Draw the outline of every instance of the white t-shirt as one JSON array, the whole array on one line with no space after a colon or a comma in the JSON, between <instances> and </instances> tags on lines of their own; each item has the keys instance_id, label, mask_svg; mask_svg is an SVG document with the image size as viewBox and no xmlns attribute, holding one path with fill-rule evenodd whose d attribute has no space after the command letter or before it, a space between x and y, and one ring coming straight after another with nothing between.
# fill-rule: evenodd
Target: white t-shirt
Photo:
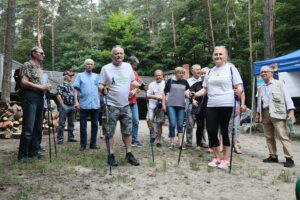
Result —
<instances>
[{"instance_id":1,"label":"white t-shirt","mask_svg":"<svg viewBox=\"0 0 300 200\"><path fill-rule=\"evenodd\" d=\"M192 77L186 80L188 81L190 87L197 82L201 81L201 77L200 76L197 80L195 77Z\"/></svg>"},{"instance_id":2,"label":"white t-shirt","mask_svg":"<svg viewBox=\"0 0 300 200\"><path fill-rule=\"evenodd\" d=\"M233 85L242 84L242 80L238 71L234 65L230 63L228 63L224 66L220 67L213 67L206 76L203 85L203 87L207 87L207 91L208 99L207 107L233 107L234 105L234 96ZM231 72L230 67L231 69L232 67L232 75Z\"/></svg>"},{"instance_id":3,"label":"white t-shirt","mask_svg":"<svg viewBox=\"0 0 300 200\"><path fill-rule=\"evenodd\" d=\"M150 83L148 87L147 94L148 95L156 96L157 97L162 98L162 96L164 92L165 85L165 81L163 80L159 83L158 83L155 81ZM155 109L155 108L157 104L157 100L153 99L149 99L149 108L151 109Z\"/></svg>"},{"instance_id":4,"label":"white t-shirt","mask_svg":"<svg viewBox=\"0 0 300 200\"><path fill-rule=\"evenodd\" d=\"M119 107L123 107L129 104L128 99L130 88L131 83L134 79L134 73L130 64L128 63L123 62L120 66L116 66L111 63L108 64L102 67L100 74L99 83L103 84L108 86L108 95L107 104L112 106Z\"/></svg>"}]
</instances>

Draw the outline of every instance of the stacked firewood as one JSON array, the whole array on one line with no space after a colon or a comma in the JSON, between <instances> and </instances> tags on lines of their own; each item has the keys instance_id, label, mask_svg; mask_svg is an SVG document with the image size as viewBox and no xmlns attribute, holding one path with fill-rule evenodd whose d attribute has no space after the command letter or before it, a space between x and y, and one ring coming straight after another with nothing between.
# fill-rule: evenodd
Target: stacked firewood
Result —
<instances>
[{"instance_id":1,"label":"stacked firewood","mask_svg":"<svg viewBox=\"0 0 300 200\"><path fill-rule=\"evenodd\" d=\"M20 106L18 102L11 102L10 104L6 104L2 103L0 106L0 138L6 138L4 139L13 138L19 138L21 134L21 126L23 119L22 117L23 115L22 107Z\"/></svg>"},{"instance_id":2,"label":"stacked firewood","mask_svg":"<svg viewBox=\"0 0 300 200\"><path fill-rule=\"evenodd\" d=\"M0 138L6 139L13 138L20 138L21 134L23 117L23 112L19 102L12 102L8 104L4 103L0 103ZM50 121L50 128L56 130L57 125L58 127L59 113L55 110L54 110L49 113L50 114L50 118L49 122L48 121L48 111L46 111L44 120L43 121L43 129L44 129L43 133L47 134L49 129L49 124Z\"/></svg>"},{"instance_id":3,"label":"stacked firewood","mask_svg":"<svg viewBox=\"0 0 300 200\"><path fill-rule=\"evenodd\" d=\"M56 128L58 126L59 114L57 111L53 111L49 113L50 118L49 122L48 121L48 111L46 111L45 116L43 123L43 129L47 129L46 130L49 128L49 124L50 121L50 128Z\"/></svg>"}]
</instances>

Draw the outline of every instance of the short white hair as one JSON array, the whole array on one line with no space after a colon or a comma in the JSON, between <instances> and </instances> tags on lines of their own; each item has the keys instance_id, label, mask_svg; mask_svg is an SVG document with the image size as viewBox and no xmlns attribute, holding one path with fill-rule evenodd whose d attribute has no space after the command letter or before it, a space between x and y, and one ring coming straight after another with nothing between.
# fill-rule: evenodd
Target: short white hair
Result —
<instances>
[{"instance_id":1,"label":"short white hair","mask_svg":"<svg viewBox=\"0 0 300 200\"><path fill-rule=\"evenodd\" d=\"M200 68L201 70L201 66L199 64L195 64L193 65L192 65L191 69L192 71L197 68Z\"/></svg>"},{"instance_id":2,"label":"short white hair","mask_svg":"<svg viewBox=\"0 0 300 200\"><path fill-rule=\"evenodd\" d=\"M92 62L93 66L94 65L94 61L93 60L89 58L90 59L86 59L84 62L84 67L88 62Z\"/></svg>"}]
</instances>

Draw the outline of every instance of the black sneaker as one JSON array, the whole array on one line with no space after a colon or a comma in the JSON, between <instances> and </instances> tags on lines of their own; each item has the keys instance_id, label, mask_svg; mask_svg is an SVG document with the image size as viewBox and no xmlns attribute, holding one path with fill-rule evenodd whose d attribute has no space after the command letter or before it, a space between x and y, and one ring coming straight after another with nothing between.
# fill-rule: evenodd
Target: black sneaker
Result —
<instances>
[{"instance_id":1,"label":"black sneaker","mask_svg":"<svg viewBox=\"0 0 300 200\"><path fill-rule=\"evenodd\" d=\"M157 143L156 145L158 148L162 147L162 144L161 143Z\"/></svg>"},{"instance_id":2,"label":"black sneaker","mask_svg":"<svg viewBox=\"0 0 300 200\"><path fill-rule=\"evenodd\" d=\"M91 144L90 147L90 149L100 149L100 147L95 144Z\"/></svg>"},{"instance_id":3,"label":"black sneaker","mask_svg":"<svg viewBox=\"0 0 300 200\"><path fill-rule=\"evenodd\" d=\"M58 146L59 145L62 145L64 143L62 142L64 141L61 140L57 141Z\"/></svg>"},{"instance_id":4,"label":"black sneaker","mask_svg":"<svg viewBox=\"0 0 300 200\"><path fill-rule=\"evenodd\" d=\"M30 157L26 156L25 156L21 158L18 158L19 162L23 163L28 164L32 163L32 159Z\"/></svg>"},{"instance_id":5,"label":"black sneaker","mask_svg":"<svg viewBox=\"0 0 300 200\"><path fill-rule=\"evenodd\" d=\"M77 142L79 141L73 138L70 138L69 140L68 138L68 142Z\"/></svg>"},{"instance_id":6,"label":"black sneaker","mask_svg":"<svg viewBox=\"0 0 300 200\"><path fill-rule=\"evenodd\" d=\"M81 146L80 149L80 151L82 151L86 150L86 146Z\"/></svg>"},{"instance_id":7,"label":"black sneaker","mask_svg":"<svg viewBox=\"0 0 300 200\"><path fill-rule=\"evenodd\" d=\"M125 159L128 160L126 161L132 165L136 166L141 165L139 163L135 158L131 152L128 152L126 155Z\"/></svg>"},{"instance_id":8,"label":"black sneaker","mask_svg":"<svg viewBox=\"0 0 300 200\"><path fill-rule=\"evenodd\" d=\"M114 166L118 166L118 165L115 159L114 154L110 154L112 155L108 156L108 162L107 160L108 165Z\"/></svg>"},{"instance_id":9,"label":"black sneaker","mask_svg":"<svg viewBox=\"0 0 300 200\"><path fill-rule=\"evenodd\" d=\"M263 160L263 162L268 163L277 163L278 161L278 157L274 157L270 156L269 157Z\"/></svg>"},{"instance_id":10,"label":"black sneaker","mask_svg":"<svg viewBox=\"0 0 300 200\"><path fill-rule=\"evenodd\" d=\"M284 167L291 168L295 166L294 161L290 158L286 158L286 162L284 163Z\"/></svg>"}]
</instances>

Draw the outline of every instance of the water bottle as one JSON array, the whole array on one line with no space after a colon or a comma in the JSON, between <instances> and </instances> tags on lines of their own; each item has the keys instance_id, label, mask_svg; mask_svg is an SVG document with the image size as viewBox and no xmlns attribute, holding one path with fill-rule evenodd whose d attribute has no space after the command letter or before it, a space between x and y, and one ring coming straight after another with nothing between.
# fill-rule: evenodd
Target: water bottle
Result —
<instances>
[{"instance_id":1,"label":"water bottle","mask_svg":"<svg viewBox=\"0 0 300 200\"><path fill-rule=\"evenodd\" d=\"M289 133L295 135L296 133L294 128L294 124L293 126L294 122L289 118L287 120L287 124L289 131Z\"/></svg>"}]
</instances>

